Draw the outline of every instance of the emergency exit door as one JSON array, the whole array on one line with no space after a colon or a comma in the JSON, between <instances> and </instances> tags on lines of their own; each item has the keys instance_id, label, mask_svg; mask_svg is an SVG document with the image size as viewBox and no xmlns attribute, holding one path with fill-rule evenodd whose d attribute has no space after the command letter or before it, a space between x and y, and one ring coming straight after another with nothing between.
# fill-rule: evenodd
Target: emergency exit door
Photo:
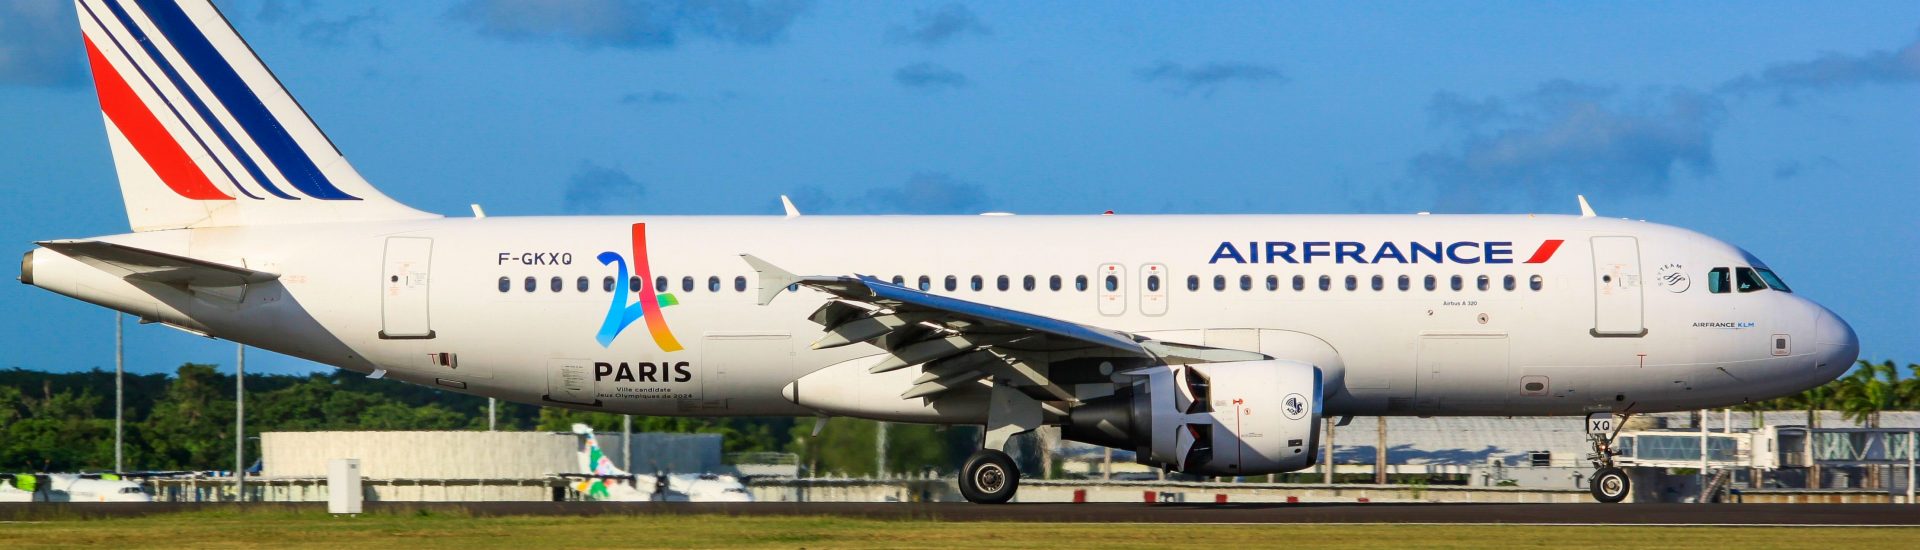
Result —
<instances>
[{"instance_id":1,"label":"emergency exit door","mask_svg":"<svg viewBox=\"0 0 1920 550\"><path fill-rule=\"evenodd\" d=\"M430 238L410 237L389 237L386 242L382 275L382 329L379 336L384 339L429 339L435 337L430 325L429 308L430 264L432 242Z\"/></svg>"},{"instance_id":2,"label":"emergency exit door","mask_svg":"<svg viewBox=\"0 0 1920 550\"><path fill-rule=\"evenodd\" d=\"M1595 301L1595 323L1592 331L1595 336L1644 336L1642 284L1641 271L1636 238L1632 237L1609 236L1591 238L1594 267Z\"/></svg>"}]
</instances>

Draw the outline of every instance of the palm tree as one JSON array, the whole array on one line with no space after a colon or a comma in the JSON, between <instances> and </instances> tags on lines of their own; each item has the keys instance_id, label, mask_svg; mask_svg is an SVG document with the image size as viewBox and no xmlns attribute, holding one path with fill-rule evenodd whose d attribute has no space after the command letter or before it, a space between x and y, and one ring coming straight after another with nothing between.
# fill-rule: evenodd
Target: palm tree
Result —
<instances>
[{"instance_id":1,"label":"palm tree","mask_svg":"<svg viewBox=\"0 0 1920 550\"><path fill-rule=\"evenodd\" d=\"M1879 427L1880 412L1900 408L1902 399L1898 392L1903 383L1891 359L1878 365L1862 359L1857 368L1842 379L1845 383L1836 396L1844 418L1863 424L1870 429Z\"/></svg>"}]
</instances>

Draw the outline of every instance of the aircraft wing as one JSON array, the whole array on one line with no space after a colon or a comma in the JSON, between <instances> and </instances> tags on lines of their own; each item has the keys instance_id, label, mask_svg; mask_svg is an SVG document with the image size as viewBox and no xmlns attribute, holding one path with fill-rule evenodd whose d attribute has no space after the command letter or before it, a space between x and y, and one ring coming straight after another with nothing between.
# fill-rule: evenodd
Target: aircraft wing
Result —
<instances>
[{"instance_id":1,"label":"aircraft wing","mask_svg":"<svg viewBox=\"0 0 1920 550\"><path fill-rule=\"evenodd\" d=\"M38 245L126 279L151 281L169 284L209 287L231 287L276 280L278 274L105 242L84 240L39 241Z\"/></svg>"},{"instance_id":2,"label":"aircraft wing","mask_svg":"<svg viewBox=\"0 0 1920 550\"><path fill-rule=\"evenodd\" d=\"M797 276L750 255L742 256L759 274L763 306L791 286L806 286L835 296L809 316L827 331L812 347L817 350L870 341L892 355L869 368L876 374L919 364L924 373L901 397L930 397L991 376L1006 377L1057 399L1073 399L1061 380L1094 380L1127 368L1157 364L1184 364L1268 359L1264 354L1161 341L1138 335L935 294L890 283L871 276Z\"/></svg>"}]
</instances>

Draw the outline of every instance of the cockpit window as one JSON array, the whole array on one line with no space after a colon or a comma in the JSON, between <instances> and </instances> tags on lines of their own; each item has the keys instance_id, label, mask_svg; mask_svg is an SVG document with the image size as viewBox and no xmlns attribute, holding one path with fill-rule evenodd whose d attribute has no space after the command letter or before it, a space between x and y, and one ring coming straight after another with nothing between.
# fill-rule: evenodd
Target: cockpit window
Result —
<instances>
[{"instance_id":1,"label":"cockpit window","mask_svg":"<svg viewBox=\"0 0 1920 550\"><path fill-rule=\"evenodd\" d=\"M1725 293L1729 292L1729 269L1724 267L1710 269L1708 276L1708 289L1710 293Z\"/></svg>"},{"instance_id":2,"label":"cockpit window","mask_svg":"<svg viewBox=\"0 0 1920 550\"><path fill-rule=\"evenodd\" d=\"M1770 269L1762 267L1756 267L1755 270L1768 286L1773 289L1785 292L1792 292L1788 286L1773 272Z\"/></svg>"},{"instance_id":3,"label":"cockpit window","mask_svg":"<svg viewBox=\"0 0 1920 550\"><path fill-rule=\"evenodd\" d=\"M1735 282L1739 292L1744 293L1765 290L1767 287L1752 268L1744 267L1737 267L1735 270Z\"/></svg>"}]
</instances>

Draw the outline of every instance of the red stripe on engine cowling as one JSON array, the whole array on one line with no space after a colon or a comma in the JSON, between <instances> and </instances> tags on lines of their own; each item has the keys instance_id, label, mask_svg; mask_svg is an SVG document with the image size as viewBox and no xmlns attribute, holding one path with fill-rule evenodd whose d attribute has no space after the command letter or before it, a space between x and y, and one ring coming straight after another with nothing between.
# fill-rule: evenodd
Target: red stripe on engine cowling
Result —
<instances>
[{"instance_id":1,"label":"red stripe on engine cowling","mask_svg":"<svg viewBox=\"0 0 1920 550\"><path fill-rule=\"evenodd\" d=\"M88 38L85 44L101 107L107 117L169 188L184 198L196 200L234 200L215 186L115 69Z\"/></svg>"},{"instance_id":2,"label":"red stripe on engine cowling","mask_svg":"<svg viewBox=\"0 0 1920 550\"><path fill-rule=\"evenodd\" d=\"M1557 239L1543 241L1543 243L1529 259L1523 263L1534 264L1546 262L1553 256L1564 241Z\"/></svg>"}]
</instances>

